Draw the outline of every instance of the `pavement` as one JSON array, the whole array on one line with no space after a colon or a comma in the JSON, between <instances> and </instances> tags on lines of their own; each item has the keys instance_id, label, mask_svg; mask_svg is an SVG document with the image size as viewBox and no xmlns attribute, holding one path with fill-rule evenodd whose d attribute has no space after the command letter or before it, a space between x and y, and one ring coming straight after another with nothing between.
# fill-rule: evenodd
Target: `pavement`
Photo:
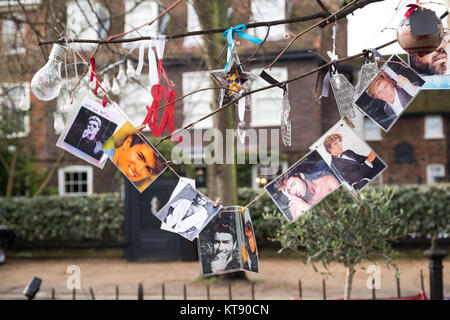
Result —
<instances>
[{"instance_id":1,"label":"pavement","mask_svg":"<svg viewBox=\"0 0 450 320\"><path fill-rule=\"evenodd\" d=\"M161 299L164 283L164 299L183 299L186 286L186 299L207 300L207 285L209 285L210 299L229 299L229 287L228 282L214 278L201 278L199 262L128 262L122 259L9 259L5 265L0 266L0 299L24 299L22 291L34 275L42 279L41 289L35 299L51 299L53 288L56 299L72 299L73 292L66 285L71 274L67 273L68 266L74 265L80 268L81 289L75 290L76 299L91 299L91 288L96 299L115 299L117 285L119 290L119 299L137 299L138 284L142 283L144 291L144 299ZM346 271L341 265L332 264L329 269L330 275L324 277L320 272L327 271L322 267L316 273L310 265L306 265L299 259L261 258L260 263L260 274L246 273L251 282L241 281L233 281L231 285L232 299L252 299L252 282L254 287L254 298L263 300L294 299L299 298L299 280L301 280L302 299L323 299L323 288L322 279L325 279L326 299L337 299L343 297ZM400 270L400 290L402 296L416 296L421 290L420 270L423 271L425 293L429 296L429 284L428 259L401 259L395 261ZM379 261L381 287L375 291L377 298L390 298L397 297L397 285L394 268L388 268ZM352 298L372 299L372 290L367 288L367 282L370 275L367 271L359 268L354 276ZM447 258L444 262L444 296L450 296L450 262ZM362 266L366 268L374 263L365 261Z\"/></svg>"}]
</instances>

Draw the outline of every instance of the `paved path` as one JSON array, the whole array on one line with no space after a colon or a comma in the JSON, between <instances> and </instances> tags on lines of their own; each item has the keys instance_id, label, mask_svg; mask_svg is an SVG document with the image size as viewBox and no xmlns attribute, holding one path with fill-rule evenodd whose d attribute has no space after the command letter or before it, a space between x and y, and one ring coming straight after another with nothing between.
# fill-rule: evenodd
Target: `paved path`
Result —
<instances>
[{"instance_id":1,"label":"paved path","mask_svg":"<svg viewBox=\"0 0 450 320\"><path fill-rule=\"evenodd\" d=\"M115 299L115 285L119 285L120 299L136 299L138 283L143 282L145 299L161 299L161 284L165 284L166 299L183 299L183 285L186 284L188 299L206 299L206 283L199 275L200 266L198 262L160 262L130 263L120 259L55 259L47 260L9 259L6 264L0 267L0 299L23 299L22 291L29 280L35 275L43 279L38 299L49 299L53 287L57 298L71 299L73 293L65 287L69 275L65 272L69 265L78 265L81 269L81 281L82 289L76 292L78 299L89 299L89 287L93 288L97 299ZM255 282L255 299L290 299L298 297L298 279L302 281L303 299L322 299L322 278L320 274L313 271L312 267L294 259L284 259L262 258L260 264L260 274L247 273L249 278ZM426 294L429 295L428 260L396 260L401 272L401 292L403 296L412 296L418 294L421 288L420 277L420 270L423 269ZM337 264L330 267L332 274L326 281L326 295L330 299L343 297L345 279L345 269ZM377 298L396 297L397 293L394 271L381 265L381 289L376 291ZM353 282L353 297L364 298L371 298L372 293L366 286L368 275L365 270L358 269ZM232 299L251 299L251 284L244 282L233 282L232 287ZM210 299L228 299L228 287L226 283L210 283ZM448 258L444 263L444 296L450 296L450 262ZM365 268L372 263L364 263Z\"/></svg>"}]
</instances>

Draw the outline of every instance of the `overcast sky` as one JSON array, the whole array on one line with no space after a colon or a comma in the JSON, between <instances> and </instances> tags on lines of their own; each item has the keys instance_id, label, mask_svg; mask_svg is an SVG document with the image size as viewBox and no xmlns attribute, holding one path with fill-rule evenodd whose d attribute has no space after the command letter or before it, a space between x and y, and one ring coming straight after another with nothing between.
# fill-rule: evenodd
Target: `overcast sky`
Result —
<instances>
[{"instance_id":1,"label":"overcast sky","mask_svg":"<svg viewBox=\"0 0 450 320\"><path fill-rule=\"evenodd\" d=\"M407 10L406 5L410 3L416 3L412 0L383 0L385 1L370 4L363 8L355 11L353 16L351 15L348 16L348 55L352 55L358 53L367 48L373 48L397 38L396 37L396 30L390 29L381 32L385 27L397 28L404 14ZM405 53L397 43L380 50L380 54ZM438 16L442 15L446 10L446 5L430 4L425 7L434 10ZM445 0L434 0L432 2L445 3ZM447 17L443 20L445 28L447 26ZM399 10L394 10L400 3ZM339 29L337 36L339 38Z\"/></svg>"}]
</instances>

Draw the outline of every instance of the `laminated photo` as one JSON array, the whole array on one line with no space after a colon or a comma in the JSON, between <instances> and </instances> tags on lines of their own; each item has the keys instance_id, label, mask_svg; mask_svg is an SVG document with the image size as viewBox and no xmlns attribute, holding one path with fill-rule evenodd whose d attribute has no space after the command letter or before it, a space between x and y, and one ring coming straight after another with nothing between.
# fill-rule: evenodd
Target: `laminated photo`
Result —
<instances>
[{"instance_id":1,"label":"laminated photo","mask_svg":"<svg viewBox=\"0 0 450 320\"><path fill-rule=\"evenodd\" d=\"M66 127L61 134L57 142L57 146L90 163L102 169L107 161L107 156L102 149L103 144L112 136L120 123L124 118L117 108L113 107L104 108L102 104L88 97L84 97L79 107L74 114Z\"/></svg>"},{"instance_id":2,"label":"laminated photo","mask_svg":"<svg viewBox=\"0 0 450 320\"><path fill-rule=\"evenodd\" d=\"M293 221L302 216L332 192L338 188L341 184L338 178L321 156L317 151L311 151L292 166L284 173L269 183L265 187L270 196L280 210L289 221Z\"/></svg>"},{"instance_id":3,"label":"laminated photo","mask_svg":"<svg viewBox=\"0 0 450 320\"><path fill-rule=\"evenodd\" d=\"M354 194L359 192L371 181L384 171L387 167L385 163L375 154L368 144L355 133L344 120L340 120L317 141L311 146L311 150L317 151L323 159L336 175L346 188Z\"/></svg>"},{"instance_id":4,"label":"laminated photo","mask_svg":"<svg viewBox=\"0 0 450 320\"><path fill-rule=\"evenodd\" d=\"M199 235L198 244L199 255L201 266L203 276L207 276L247 270L247 271L258 272L258 255L255 238L250 216L248 209L238 206L228 206L223 208L209 223L202 231Z\"/></svg>"},{"instance_id":5,"label":"laminated photo","mask_svg":"<svg viewBox=\"0 0 450 320\"><path fill-rule=\"evenodd\" d=\"M257 273L259 272L258 253L256 242L256 239L250 215L248 208L244 208L244 210L241 210L241 224L243 231L243 242L241 245L241 253L243 265L243 269Z\"/></svg>"},{"instance_id":6,"label":"laminated photo","mask_svg":"<svg viewBox=\"0 0 450 320\"><path fill-rule=\"evenodd\" d=\"M139 192L143 192L159 175L163 173L166 168L166 161L154 146L146 139L144 135L140 132L127 120L103 146L103 150L106 155L137 189Z\"/></svg>"},{"instance_id":7,"label":"laminated photo","mask_svg":"<svg viewBox=\"0 0 450 320\"><path fill-rule=\"evenodd\" d=\"M186 184L184 188L173 197L156 215L156 217L166 224L170 231L177 233L189 240L193 241L208 223L220 210L222 206L218 204L214 207L214 202L210 199L206 197L189 184Z\"/></svg>"},{"instance_id":8,"label":"laminated photo","mask_svg":"<svg viewBox=\"0 0 450 320\"><path fill-rule=\"evenodd\" d=\"M188 178L184 177L180 177L180 178L169 199L169 202L188 184L195 188L195 180L193 179ZM162 222L161 225L161 229L164 230L172 232L174 232L175 231L164 222Z\"/></svg>"},{"instance_id":9,"label":"laminated photo","mask_svg":"<svg viewBox=\"0 0 450 320\"><path fill-rule=\"evenodd\" d=\"M359 109L371 119L386 132L392 127L422 88L425 82L425 80L396 55L393 55L383 66L377 75L369 84L355 102Z\"/></svg>"},{"instance_id":10,"label":"laminated photo","mask_svg":"<svg viewBox=\"0 0 450 320\"><path fill-rule=\"evenodd\" d=\"M444 37L440 45L432 52L425 55L409 54L409 63L412 69L422 76L426 82L421 89L450 89L450 34L444 35Z\"/></svg>"}]
</instances>

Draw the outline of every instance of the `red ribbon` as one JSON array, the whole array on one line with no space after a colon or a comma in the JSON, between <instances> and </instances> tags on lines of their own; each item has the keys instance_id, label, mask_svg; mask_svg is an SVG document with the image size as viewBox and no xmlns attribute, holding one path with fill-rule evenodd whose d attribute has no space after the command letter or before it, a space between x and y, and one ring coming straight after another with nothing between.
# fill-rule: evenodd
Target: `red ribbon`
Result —
<instances>
[{"instance_id":1,"label":"red ribbon","mask_svg":"<svg viewBox=\"0 0 450 320\"><path fill-rule=\"evenodd\" d=\"M413 12L418 8L419 8L419 5L415 4L408 4L407 7L410 7L407 11L404 16L406 17L404 18L409 18L409 17L412 13Z\"/></svg>"},{"instance_id":2,"label":"red ribbon","mask_svg":"<svg viewBox=\"0 0 450 320\"><path fill-rule=\"evenodd\" d=\"M91 66L91 70L90 81L91 82L95 79L95 95L97 95L99 86L100 88L105 94L105 95L102 102L104 108L105 106L106 108L107 101L106 92L102 86L100 84L98 80L98 76L95 73L95 60L93 57L89 57L90 62Z\"/></svg>"},{"instance_id":3,"label":"red ribbon","mask_svg":"<svg viewBox=\"0 0 450 320\"><path fill-rule=\"evenodd\" d=\"M158 59L158 84L153 86L151 90L151 93L153 97L153 101L151 107L146 106L147 112L148 112L142 124L147 124L154 136L157 137L168 129L171 134L175 130L174 119L174 108L176 96L176 92L168 79L162 64L162 60ZM166 106L159 126L158 127L159 109L163 97L166 102ZM161 75L164 75L167 85L167 89L161 86ZM178 136L178 141L181 142L182 138Z\"/></svg>"}]
</instances>

